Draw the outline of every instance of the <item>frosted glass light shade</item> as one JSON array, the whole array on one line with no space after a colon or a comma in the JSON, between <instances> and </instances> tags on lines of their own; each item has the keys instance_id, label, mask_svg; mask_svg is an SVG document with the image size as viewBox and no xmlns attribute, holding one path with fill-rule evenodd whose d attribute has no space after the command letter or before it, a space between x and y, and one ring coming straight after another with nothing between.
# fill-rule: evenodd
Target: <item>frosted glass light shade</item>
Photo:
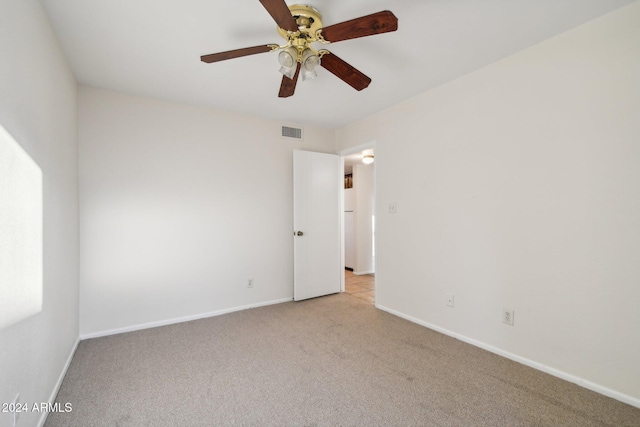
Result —
<instances>
[{"instance_id":1,"label":"frosted glass light shade","mask_svg":"<svg viewBox=\"0 0 640 427\"><path fill-rule=\"evenodd\" d=\"M309 80L313 79L317 77L317 73L315 70L318 65L320 65L320 58L316 55L310 49L306 49L302 55L302 80Z\"/></svg>"},{"instance_id":2,"label":"frosted glass light shade","mask_svg":"<svg viewBox=\"0 0 640 427\"><path fill-rule=\"evenodd\" d=\"M279 71L284 75L290 79L294 79L293 78L295 75L296 68L289 68L282 66Z\"/></svg>"},{"instance_id":3,"label":"frosted glass light shade","mask_svg":"<svg viewBox=\"0 0 640 427\"><path fill-rule=\"evenodd\" d=\"M310 49L308 49L304 51L303 56L303 66L305 70L312 71L319 65L321 61L319 57L313 53Z\"/></svg>"},{"instance_id":4,"label":"frosted glass light shade","mask_svg":"<svg viewBox=\"0 0 640 427\"><path fill-rule=\"evenodd\" d=\"M317 77L317 72L314 70L310 70L304 69L302 75L302 80L304 81L313 79Z\"/></svg>"},{"instance_id":5,"label":"frosted glass light shade","mask_svg":"<svg viewBox=\"0 0 640 427\"><path fill-rule=\"evenodd\" d=\"M295 76L297 65L297 56L298 53L295 47L291 46L287 48L281 49L278 55L278 59L281 66L279 71L284 75L291 79Z\"/></svg>"},{"instance_id":6,"label":"frosted glass light shade","mask_svg":"<svg viewBox=\"0 0 640 427\"><path fill-rule=\"evenodd\" d=\"M279 52L278 57L279 63L285 68L289 68L293 67L296 61L296 53L295 48L290 47L290 48L283 49Z\"/></svg>"}]
</instances>

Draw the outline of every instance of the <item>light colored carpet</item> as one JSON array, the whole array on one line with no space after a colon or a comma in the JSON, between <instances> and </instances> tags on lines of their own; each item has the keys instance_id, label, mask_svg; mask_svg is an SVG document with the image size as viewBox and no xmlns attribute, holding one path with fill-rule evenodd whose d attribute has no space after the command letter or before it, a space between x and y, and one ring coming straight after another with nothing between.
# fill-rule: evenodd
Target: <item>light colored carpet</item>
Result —
<instances>
[{"instance_id":1,"label":"light colored carpet","mask_svg":"<svg viewBox=\"0 0 640 427\"><path fill-rule=\"evenodd\" d=\"M640 410L519 364L391 315L345 293L311 300L274 305L185 323L83 341L79 345L56 401L73 403L72 413L51 413L45 426L215 426L220 425L277 426L640 426Z\"/></svg>"}]
</instances>

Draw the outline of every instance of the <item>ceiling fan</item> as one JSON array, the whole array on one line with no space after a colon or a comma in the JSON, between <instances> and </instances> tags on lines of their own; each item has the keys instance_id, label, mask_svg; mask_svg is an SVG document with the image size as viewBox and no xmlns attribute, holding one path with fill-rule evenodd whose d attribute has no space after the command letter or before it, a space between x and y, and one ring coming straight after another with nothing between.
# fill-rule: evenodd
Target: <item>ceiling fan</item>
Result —
<instances>
[{"instance_id":1,"label":"ceiling fan","mask_svg":"<svg viewBox=\"0 0 640 427\"><path fill-rule=\"evenodd\" d=\"M322 66L358 91L369 86L371 79L355 68L325 49L316 50L310 45L315 42L326 44L388 32L397 31L397 18L389 11L383 11L326 27L323 27L320 14L313 6L303 5L287 6L284 0L259 0L278 26L278 32L286 41L285 45L268 44L200 56L202 62L211 63L266 52L279 51L278 57L281 67L280 71L283 75L278 97L285 98L294 94L297 81L301 71L303 80L316 77L315 67Z\"/></svg>"}]
</instances>

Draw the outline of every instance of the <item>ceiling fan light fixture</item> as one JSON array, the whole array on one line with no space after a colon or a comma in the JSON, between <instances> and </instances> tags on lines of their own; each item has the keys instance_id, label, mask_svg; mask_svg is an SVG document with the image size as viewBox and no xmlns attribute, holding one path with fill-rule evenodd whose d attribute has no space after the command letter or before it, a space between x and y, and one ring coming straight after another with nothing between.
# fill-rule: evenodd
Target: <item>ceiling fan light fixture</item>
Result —
<instances>
[{"instance_id":1,"label":"ceiling fan light fixture","mask_svg":"<svg viewBox=\"0 0 640 427\"><path fill-rule=\"evenodd\" d=\"M290 46L285 48L281 49L278 55L278 60L281 66L280 72L291 80L295 76L297 65L297 50L294 46Z\"/></svg>"},{"instance_id":2,"label":"ceiling fan light fixture","mask_svg":"<svg viewBox=\"0 0 640 427\"><path fill-rule=\"evenodd\" d=\"M302 81L313 79L317 77L317 73L315 70L320 64L321 60L319 56L310 49L308 48L303 51L302 57Z\"/></svg>"},{"instance_id":3,"label":"ceiling fan light fixture","mask_svg":"<svg viewBox=\"0 0 640 427\"><path fill-rule=\"evenodd\" d=\"M302 60L303 66L305 70L311 71L315 70L316 67L320 65L321 60L319 56L315 54L312 50L307 48L303 51Z\"/></svg>"},{"instance_id":4,"label":"ceiling fan light fixture","mask_svg":"<svg viewBox=\"0 0 640 427\"><path fill-rule=\"evenodd\" d=\"M323 57L331 52L325 49L315 50L310 46L315 42L326 44L395 31L398 27L398 20L392 12L386 10L324 27L319 11L308 5L287 5L286 0L259 0L262 5L277 24L277 32L287 43L283 46L276 44L261 45L204 55L200 57L201 62L210 63L267 52L277 52L280 65L280 71L286 78L282 78L278 97L287 98L294 94L298 75L302 73L302 80L308 80L317 77L316 68L320 65L358 91L368 87L371 79L355 68L333 54Z\"/></svg>"},{"instance_id":5,"label":"ceiling fan light fixture","mask_svg":"<svg viewBox=\"0 0 640 427\"><path fill-rule=\"evenodd\" d=\"M285 68L294 68L297 60L297 50L292 46L291 46L281 49L278 55L278 59L281 66Z\"/></svg>"}]
</instances>

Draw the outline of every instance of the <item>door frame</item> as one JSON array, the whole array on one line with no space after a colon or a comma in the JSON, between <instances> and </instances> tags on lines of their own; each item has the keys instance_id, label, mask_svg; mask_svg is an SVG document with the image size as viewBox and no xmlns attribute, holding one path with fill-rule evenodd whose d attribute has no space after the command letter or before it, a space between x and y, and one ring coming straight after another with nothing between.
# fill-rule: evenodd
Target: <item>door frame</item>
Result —
<instances>
[{"instance_id":1,"label":"door frame","mask_svg":"<svg viewBox=\"0 0 640 427\"><path fill-rule=\"evenodd\" d=\"M345 292L345 231L344 208L344 185L341 185L340 210L340 224L341 246L341 262L340 266L341 270L341 292ZM344 163L345 157L369 149L374 149L374 155L377 159L378 155L375 151L377 140L372 140L372 141L338 151L340 158L340 172L342 181L344 181ZM375 186L374 191L374 214L377 219L377 196L378 178L377 167L374 167ZM377 250L378 247L376 236L374 234L374 244ZM374 271L377 271L376 265L377 256L374 259Z\"/></svg>"}]
</instances>

